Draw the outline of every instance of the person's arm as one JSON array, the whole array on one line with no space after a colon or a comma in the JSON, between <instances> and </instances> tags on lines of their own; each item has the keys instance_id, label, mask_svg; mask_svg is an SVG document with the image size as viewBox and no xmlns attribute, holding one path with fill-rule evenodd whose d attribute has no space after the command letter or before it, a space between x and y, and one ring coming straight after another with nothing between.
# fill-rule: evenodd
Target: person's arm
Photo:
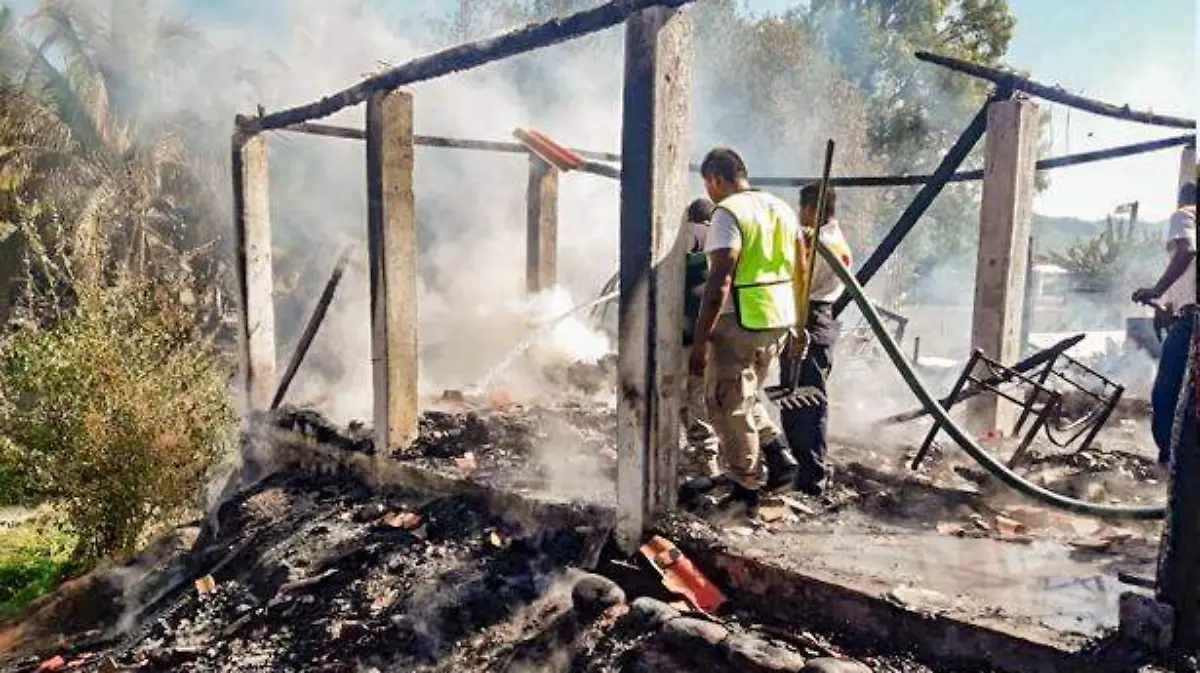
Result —
<instances>
[{"instance_id":1,"label":"person's arm","mask_svg":"<svg viewBox=\"0 0 1200 673\"><path fill-rule=\"evenodd\" d=\"M1134 301L1141 302L1146 302L1155 300L1162 296L1185 272L1196 256L1195 245L1188 238L1179 238L1169 242L1168 246L1171 252L1169 264L1156 284L1149 288L1138 289L1133 296Z\"/></svg>"}]
</instances>

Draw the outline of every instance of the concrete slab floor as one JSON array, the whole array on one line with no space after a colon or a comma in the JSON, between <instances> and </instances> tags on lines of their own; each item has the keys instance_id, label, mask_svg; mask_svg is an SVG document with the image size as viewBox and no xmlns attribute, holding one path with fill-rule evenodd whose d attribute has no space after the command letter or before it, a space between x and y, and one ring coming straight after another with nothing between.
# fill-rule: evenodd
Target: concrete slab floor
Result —
<instances>
[{"instance_id":1,"label":"concrete slab floor","mask_svg":"<svg viewBox=\"0 0 1200 673\"><path fill-rule=\"evenodd\" d=\"M971 539L869 523L852 514L836 522L815 522L767 530L735 525L721 530L721 538L732 550L756 559L822 577L897 603L915 611L941 614L975 624L1025 633L1043 641L1071 648L1117 627L1118 596L1128 588L1117 581L1116 571L1078 553L1071 547L1055 540L1036 540L1023 545L986 538ZM1132 570L1153 570L1144 566Z\"/></svg>"}]
</instances>

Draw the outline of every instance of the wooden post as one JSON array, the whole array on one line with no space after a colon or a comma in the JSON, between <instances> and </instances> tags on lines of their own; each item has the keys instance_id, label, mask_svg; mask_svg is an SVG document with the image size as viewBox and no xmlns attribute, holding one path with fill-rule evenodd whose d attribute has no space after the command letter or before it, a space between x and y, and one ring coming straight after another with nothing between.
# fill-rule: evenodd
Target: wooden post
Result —
<instances>
[{"instance_id":1,"label":"wooden post","mask_svg":"<svg viewBox=\"0 0 1200 673\"><path fill-rule=\"evenodd\" d=\"M239 296L239 341L241 386L247 415L269 409L275 386L275 344L269 182L266 137L262 135L247 137L239 131L234 134L232 144L232 167L236 268Z\"/></svg>"},{"instance_id":2,"label":"wooden post","mask_svg":"<svg viewBox=\"0 0 1200 673\"><path fill-rule=\"evenodd\" d=\"M369 250L375 443L377 455L383 456L394 450L407 448L416 438L418 429L417 276L417 230L413 186L413 103L411 94L401 91L372 94L366 105L366 151L368 199L368 246Z\"/></svg>"},{"instance_id":3,"label":"wooden post","mask_svg":"<svg viewBox=\"0 0 1200 673\"><path fill-rule=\"evenodd\" d=\"M527 189L527 252L526 267L528 292L534 293L550 289L556 282L558 207L558 169L535 154L529 153L529 173Z\"/></svg>"},{"instance_id":4,"label":"wooden post","mask_svg":"<svg viewBox=\"0 0 1200 673\"><path fill-rule=\"evenodd\" d=\"M1026 98L991 103L988 109L985 164L972 331L972 346L1003 363L1015 363L1021 356L1022 313L1025 280L1028 272L1027 255L1031 225L1037 143L1039 131L1037 104ZM1016 408L992 394L976 397L969 405L969 416L976 432L1005 431L1014 425Z\"/></svg>"},{"instance_id":5,"label":"wooden post","mask_svg":"<svg viewBox=\"0 0 1200 673\"><path fill-rule=\"evenodd\" d=\"M674 507L682 368L683 257L676 245L688 194L688 159L690 155L693 24L687 12L653 7L630 17L626 23L622 142L618 364L618 498L617 541L626 552L633 553L641 542L645 526L655 513Z\"/></svg>"}]
</instances>

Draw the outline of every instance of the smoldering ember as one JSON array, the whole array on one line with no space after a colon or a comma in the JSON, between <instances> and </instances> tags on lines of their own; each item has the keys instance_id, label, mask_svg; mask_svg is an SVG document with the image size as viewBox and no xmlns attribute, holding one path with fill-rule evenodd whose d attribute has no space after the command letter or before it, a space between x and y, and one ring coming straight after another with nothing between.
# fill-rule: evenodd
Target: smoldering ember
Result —
<instances>
[{"instance_id":1,"label":"smoldering ember","mask_svg":"<svg viewBox=\"0 0 1200 673\"><path fill-rule=\"evenodd\" d=\"M199 22L149 0L46 0L0 11L0 265L6 274L0 364L0 671L436 671L1143 672L1200 670L1200 467L1197 463L1196 124L1153 95L1117 101L1098 80L1047 83L1063 73L1100 77L1067 54L1091 43L1055 24L1064 18L1016 0L747 2L724 0L432 0L399 10L343 0L264 4L260 13L195 4ZM1195 33L1157 16L1113 19L1123 35ZM1193 71L1192 59L1165 56L1136 72ZM1086 219L1048 216L1046 208L1087 202ZM1122 176L1080 191L1071 171Z\"/></svg>"}]
</instances>

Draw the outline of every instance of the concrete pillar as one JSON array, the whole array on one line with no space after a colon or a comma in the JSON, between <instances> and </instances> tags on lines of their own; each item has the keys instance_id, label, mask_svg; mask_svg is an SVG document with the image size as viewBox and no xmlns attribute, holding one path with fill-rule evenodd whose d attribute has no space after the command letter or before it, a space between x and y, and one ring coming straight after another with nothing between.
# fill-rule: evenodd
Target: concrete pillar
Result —
<instances>
[{"instance_id":1,"label":"concrete pillar","mask_svg":"<svg viewBox=\"0 0 1200 673\"><path fill-rule=\"evenodd\" d=\"M411 94L400 90L375 94L368 100L366 116L366 144L368 207L368 252L369 256L375 441L378 456L406 448L417 438L418 426L417 279L417 229L413 185L413 100Z\"/></svg>"},{"instance_id":2,"label":"concrete pillar","mask_svg":"<svg viewBox=\"0 0 1200 673\"><path fill-rule=\"evenodd\" d=\"M630 554L640 545L646 524L655 513L672 508L675 501L681 379L683 372L682 344L683 256L674 245L689 192L687 167L691 149L692 21L688 12L654 6L630 17L626 22L623 110L620 227L620 285L618 353L618 499L617 542Z\"/></svg>"},{"instance_id":3,"label":"concrete pillar","mask_svg":"<svg viewBox=\"0 0 1200 673\"><path fill-rule=\"evenodd\" d=\"M1030 235L1037 146L1039 132L1037 104L1026 98L991 103L988 110L984 178L972 329L972 346L1006 365L1020 360L1024 290L1028 268L1027 251ZM975 397L969 404L971 423L976 432L1010 431L1018 408L992 395Z\"/></svg>"},{"instance_id":4,"label":"concrete pillar","mask_svg":"<svg viewBox=\"0 0 1200 673\"><path fill-rule=\"evenodd\" d=\"M526 267L528 292L535 293L548 289L556 283L557 238L558 218L558 170L532 152L529 156L529 175L527 189L527 252Z\"/></svg>"},{"instance_id":5,"label":"concrete pillar","mask_svg":"<svg viewBox=\"0 0 1200 673\"><path fill-rule=\"evenodd\" d=\"M232 166L236 267L239 295L239 336L240 376L244 407L250 413L267 410L271 404L275 385L275 344L269 182L266 137L261 134L247 138L238 131L232 139Z\"/></svg>"}]
</instances>

